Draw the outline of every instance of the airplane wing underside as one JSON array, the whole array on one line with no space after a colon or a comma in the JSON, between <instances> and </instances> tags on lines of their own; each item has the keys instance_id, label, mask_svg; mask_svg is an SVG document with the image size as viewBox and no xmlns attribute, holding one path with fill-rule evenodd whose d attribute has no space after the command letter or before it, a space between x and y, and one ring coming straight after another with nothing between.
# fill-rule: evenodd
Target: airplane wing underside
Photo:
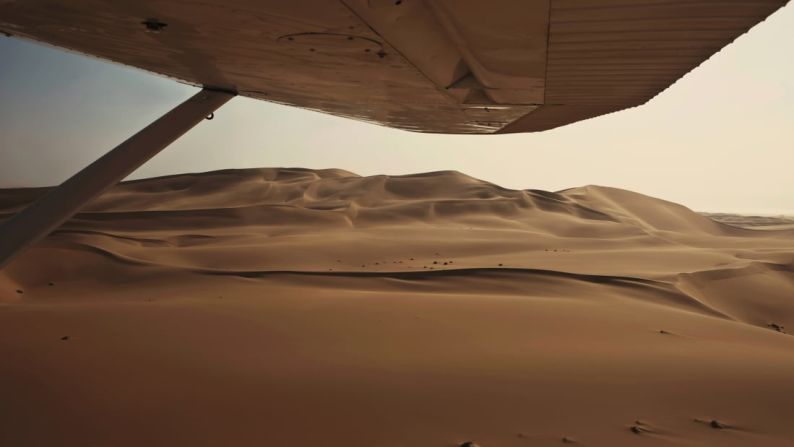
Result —
<instances>
[{"instance_id":1,"label":"airplane wing underside","mask_svg":"<svg viewBox=\"0 0 794 447\"><path fill-rule=\"evenodd\" d=\"M780 7L788 0L425 0L225 0L69 0L0 0L0 32L46 43L161 74L192 84L231 90L246 96L413 131L443 133L503 133L540 131L643 104Z\"/></svg>"}]
</instances>

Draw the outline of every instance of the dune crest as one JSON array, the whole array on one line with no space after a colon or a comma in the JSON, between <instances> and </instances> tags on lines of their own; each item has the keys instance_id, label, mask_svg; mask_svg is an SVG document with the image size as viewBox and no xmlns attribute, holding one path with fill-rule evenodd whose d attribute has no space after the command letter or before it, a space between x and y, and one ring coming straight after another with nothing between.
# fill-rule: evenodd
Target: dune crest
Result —
<instances>
[{"instance_id":1,"label":"dune crest","mask_svg":"<svg viewBox=\"0 0 794 447\"><path fill-rule=\"evenodd\" d=\"M0 406L1 445L324 445L335 446L460 445L469 440L483 446L555 445L573 442L595 446L646 445L789 446L792 440L794 373L794 261L794 231L789 228L756 230L720 223L677 204L615 188L588 186L556 192L508 189L453 171L396 176L359 176L347 171L267 168L189 174L126 182L112 189L0 274L0 379L14 385ZM0 190L0 219L20 209L45 189ZM29 423L46 420L47 431Z\"/></svg>"}]
</instances>

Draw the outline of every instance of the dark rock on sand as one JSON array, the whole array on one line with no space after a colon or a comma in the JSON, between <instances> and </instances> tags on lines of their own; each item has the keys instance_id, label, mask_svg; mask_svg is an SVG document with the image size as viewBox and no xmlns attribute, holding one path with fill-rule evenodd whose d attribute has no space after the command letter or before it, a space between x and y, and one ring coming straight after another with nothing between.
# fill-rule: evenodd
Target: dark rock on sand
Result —
<instances>
[{"instance_id":1,"label":"dark rock on sand","mask_svg":"<svg viewBox=\"0 0 794 447\"><path fill-rule=\"evenodd\" d=\"M724 429L729 427L725 424L717 420L711 420L709 423L710 426L715 429Z\"/></svg>"}]
</instances>

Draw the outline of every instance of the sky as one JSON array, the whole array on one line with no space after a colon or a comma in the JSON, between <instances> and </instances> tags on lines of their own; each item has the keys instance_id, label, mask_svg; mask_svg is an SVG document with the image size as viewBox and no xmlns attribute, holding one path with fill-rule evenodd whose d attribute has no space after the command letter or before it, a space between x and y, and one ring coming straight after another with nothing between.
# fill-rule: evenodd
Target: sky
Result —
<instances>
[{"instance_id":1,"label":"sky","mask_svg":"<svg viewBox=\"0 0 794 447\"><path fill-rule=\"evenodd\" d=\"M645 105L541 133L479 136L418 134L237 96L215 113L215 120L203 122L131 175L130 179L231 168L272 167L341 168L362 175L415 173L451 169L510 188L556 190L591 184L618 187L677 202L696 210L772 214L794 214L794 6L789 4ZM41 186L58 184L196 92L196 88L145 72L15 38L0 37L0 187Z\"/></svg>"}]
</instances>

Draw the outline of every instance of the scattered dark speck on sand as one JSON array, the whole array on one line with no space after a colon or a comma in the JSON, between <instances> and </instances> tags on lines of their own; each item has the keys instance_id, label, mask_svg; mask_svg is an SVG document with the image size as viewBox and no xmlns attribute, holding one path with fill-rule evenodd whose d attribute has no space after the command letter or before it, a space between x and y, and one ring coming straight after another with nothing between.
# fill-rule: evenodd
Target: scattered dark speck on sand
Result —
<instances>
[{"instance_id":1,"label":"scattered dark speck on sand","mask_svg":"<svg viewBox=\"0 0 794 447\"><path fill-rule=\"evenodd\" d=\"M460 444L460 447L480 447L479 444L476 443L471 441L467 441Z\"/></svg>"},{"instance_id":2,"label":"scattered dark speck on sand","mask_svg":"<svg viewBox=\"0 0 794 447\"><path fill-rule=\"evenodd\" d=\"M438 264L438 261L433 261L433 264Z\"/></svg>"},{"instance_id":3,"label":"scattered dark speck on sand","mask_svg":"<svg viewBox=\"0 0 794 447\"><path fill-rule=\"evenodd\" d=\"M501 267L504 265L501 263L499 263L498 266Z\"/></svg>"},{"instance_id":4,"label":"scattered dark speck on sand","mask_svg":"<svg viewBox=\"0 0 794 447\"><path fill-rule=\"evenodd\" d=\"M68 336L65 336L61 337L62 342L63 341L65 341L69 340L70 337Z\"/></svg>"},{"instance_id":5,"label":"scattered dark speck on sand","mask_svg":"<svg viewBox=\"0 0 794 447\"><path fill-rule=\"evenodd\" d=\"M563 437L562 440L563 443L567 443L567 444L576 442L571 438L567 437Z\"/></svg>"},{"instance_id":6,"label":"scattered dark speck on sand","mask_svg":"<svg viewBox=\"0 0 794 447\"><path fill-rule=\"evenodd\" d=\"M638 425L634 425L630 427L631 432L637 434L641 434L646 431L645 430L645 429Z\"/></svg>"},{"instance_id":7,"label":"scattered dark speck on sand","mask_svg":"<svg viewBox=\"0 0 794 447\"><path fill-rule=\"evenodd\" d=\"M413 260L411 261L415 260L412 256L411 258L408 259L411 260Z\"/></svg>"},{"instance_id":8,"label":"scattered dark speck on sand","mask_svg":"<svg viewBox=\"0 0 794 447\"><path fill-rule=\"evenodd\" d=\"M717 420L711 420L709 424L712 428L717 429L724 429L729 427L725 424Z\"/></svg>"},{"instance_id":9,"label":"scattered dark speck on sand","mask_svg":"<svg viewBox=\"0 0 794 447\"><path fill-rule=\"evenodd\" d=\"M668 335L671 333L665 330L659 330L659 333L662 334Z\"/></svg>"},{"instance_id":10,"label":"scattered dark speck on sand","mask_svg":"<svg viewBox=\"0 0 794 447\"><path fill-rule=\"evenodd\" d=\"M444 262L443 265L448 265L448 262Z\"/></svg>"},{"instance_id":11,"label":"scattered dark speck on sand","mask_svg":"<svg viewBox=\"0 0 794 447\"><path fill-rule=\"evenodd\" d=\"M17 288L16 293L21 294L25 293L24 292L23 290L19 289L18 290Z\"/></svg>"},{"instance_id":12,"label":"scattered dark speck on sand","mask_svg":"<svg viewBox=\"0 0 794 447\"><path fill-rule=\"evenodd\" d=\"M767 326L774 330L778 332L785 333L784 328L784 326L776 323L768 323Z\"/></svg>"},{"instance_id":13,"label":"scattered dark speck on sand","mask_svg":"<svg viewBox=\"0 0 794 447\"><path fill-rule=\"evenodd\" d=\"M48 286L53 286L56 284L53 282L48 282Z\"/></svg>"}]
</instances>

